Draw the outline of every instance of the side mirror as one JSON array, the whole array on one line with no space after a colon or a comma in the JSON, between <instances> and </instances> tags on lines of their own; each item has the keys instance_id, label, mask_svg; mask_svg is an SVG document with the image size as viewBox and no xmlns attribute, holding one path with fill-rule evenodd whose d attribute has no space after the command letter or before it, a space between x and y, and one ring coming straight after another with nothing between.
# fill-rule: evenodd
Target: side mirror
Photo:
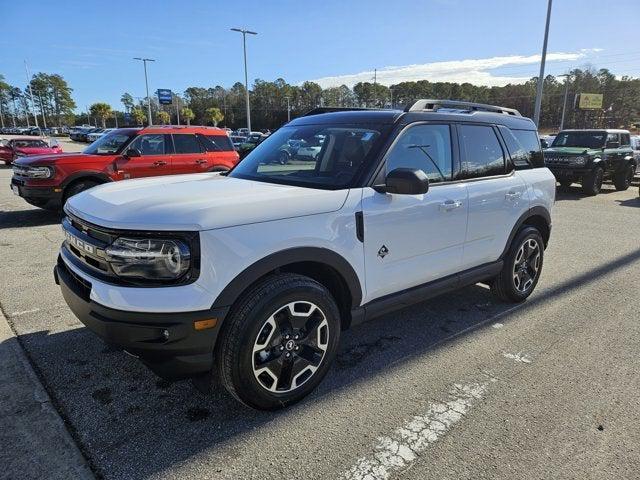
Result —
<instances>
[{"instance_id":1,"label":"side mirror","mask_svg":"<svg viewBox=\"0 0 640 480\"><path fill-rule=\"evenodd\" d=\"M428 192L429 186L429 181L427 176L422 169L402 168L396 168L387 174L384 185L376 185L372 188L380 193L401 194L411 195L424 194Z\"/></svg>"},{"instance_id":2,"label":"side mirror","mask_svg":"<svg viewBox=\"0 0 640 480\"><path fill-rule=\"evenodd\" d=\"M620 147L620 143L617 141L610 141L606 142L606 148L609 149L616 149Z\"/></svg>"},{"instance_id":3,"label":"side mirror","mask_svg":"<svg viewBox=\"0 0 640 480\"><path fill-rule=\"evenodd\" d=\"M140 157L141 155L141 151L135 148L130 148L128 149L127 149L124 156L130 158Z\"/></svg>"}]
</instances>

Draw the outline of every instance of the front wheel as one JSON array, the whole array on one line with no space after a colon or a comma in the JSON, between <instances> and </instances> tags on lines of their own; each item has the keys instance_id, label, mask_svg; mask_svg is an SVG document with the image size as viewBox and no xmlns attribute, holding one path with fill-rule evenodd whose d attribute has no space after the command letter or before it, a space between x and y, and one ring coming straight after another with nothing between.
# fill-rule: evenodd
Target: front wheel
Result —
<instances>
[{"instance_id":1,"label":"front wheel","mask_svg":"<svg viewBox=\"0 0 640 480\"><path fill-rule=\"evenodd\" d=\"M332 296L324 286L305 276L287 273L270 276L249 290L232 309L216 350L216 365L218 369L218 377L227 390L242 403L259 410L273 410L285 407L299 401L313 390L325 376L336 353L340 334L340 321L338 308Z\"/></svg>"},{"instance_id":2,"label":"front wheel","mask_svg":"<svg viewBox=\"0 0 640 480\"><path fill-rule=\"evenodd\" d=\"M69 198L83 191L98 185L98 182L90 180L80 180L74 183L73 183L65 189L63 200L63 206Z\"/></svg>"},{"instance_id":3,"label":"front wheel","mask_svg":"<svg viewBox=\"0 0 640 480\"><path fill-rule=\"evenodd\" d=\"M582 185L583 192L587 195L592 196L597 195L600 191L602 186L604 174L604 170L600 167L597 167L583 176Z\"/></svg>"},{"instance_id":4,"label":"front wheel","mask_svg":"<svg viewBox=\"0 0 640 480\"><path fill-rule=\"evenodd\" d=\"M617 191L626 191L630 187L633 180L635 170L633 166L629 165L622 171L618 173L614 176L614 185Z\"/></svg>"},{"instance_id":5,"label":"front wheel","mask_svg":"<svg viewBox=\"0 0 640 480\"><path fill-rule=\"evenodd\" d=\"M491 290L498 298L504 301L522 302L533 292L541 274L544 252L544 243L539 231L535 227L527 226L520 230L514 239L504 259L504 264L501 271L491 284Z\"/></svg>"}]
</instances>

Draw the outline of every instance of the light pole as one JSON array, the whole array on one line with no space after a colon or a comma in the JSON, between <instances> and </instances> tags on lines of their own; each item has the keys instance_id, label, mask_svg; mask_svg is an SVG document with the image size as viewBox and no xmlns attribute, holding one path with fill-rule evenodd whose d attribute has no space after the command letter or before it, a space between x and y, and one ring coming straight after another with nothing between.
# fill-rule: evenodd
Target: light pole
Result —
<instances>
[{"instance_id":1,"label":"light pole","mask_svg":"<svg viewBox=\"0 0 640 480\"><path fill-rule=\"evenodd\" d=\"M286 96L287 104L287 122L290 122L290 96Z\"/></svg>"},{"instance_id":2,"label":"light pole","mask_svg":"<svg viewBox=\"0 0 640 480\"><path fill-rule=\"evenodd\" d=\"M143 62L144 67L145 79L146 90L148 111L148 125L151 126L153 125L152 121L151 106L151 100L149 94L148 80L147 69L147 62L155 62L155 59L143 58L138 57L134 57L134 60L138 60Z\"/></svg>"},{"instance_id":3,"label":"light pole","mask_svg":"<svg viewBox=\"0 0 640 480\"><path fill-rule=\"evenodd\" d=\"M393 109L393 90L390 86L389 88L390 96L390 108Z\"/></svg>"},{"instance_id":4,"label":"light pole","mask_svg":"<svg viewBox=\"0 0 640 480\"><path fill-rule=\"evenodd\" d=\"M538 128L539 124L541 106L543 87L546 56L551 12L552 6L552 0L548 0L548 4L544 37L540 68L539 77L538 76L534 113L534 122Z\"/></svg>"},{"instance_id":5,"label":"light pole","mask_svg":"<svg viewBox=\"0 0 640 480\"><path fill-rule=\"evenodd\" d=\"M36 127L39 127L38 122L33 94L31 83L30 73L28 67L26 60L24 61L25 65L25 69L27 77L28 86L30 94L31 102L35 124ZM28 118L28 113L27 115L27 120Z\"/></svg>"},{"instance_id":6,"label":"light pole","mask_svg":"<svg viewBox=\"0 0 640 480\"><path fill-rule=\"evenodd\" d=\"M571 75L569 74L561 74L563 75L558 75L558 77L565 77L565 87L563 103L562 113L560 125L559 130L562 131L564 126L566 108L566 104L568 95L569 79Z\"/></svg>"},{"instance_id":7,"label":"light pole","mask_svg":"<svg viewBox=\"0 0 640 480\"><path fill-rule=\"evenodd\" d=\"M257 35L257 32L250 31L245 29L236 28L232 28L229 30L237 32L242 33L243 37L244 66L245 74L245 85L246 103L247 123L247 127L250 133L251 131L250 106L249 94L248 81L247 62L246 45L246 34Z\"/></svg>"}]
</instances>

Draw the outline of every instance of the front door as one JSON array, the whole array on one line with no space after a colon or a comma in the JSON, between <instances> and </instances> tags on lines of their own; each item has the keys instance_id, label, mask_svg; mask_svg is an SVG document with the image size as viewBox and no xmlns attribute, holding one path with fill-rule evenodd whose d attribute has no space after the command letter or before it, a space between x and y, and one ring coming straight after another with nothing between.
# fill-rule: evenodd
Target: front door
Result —
<instances>
[{"instance_id":1,"label":"front door","mask_svg":"<svg viewBox=\"0 0 640 480\"><path fill-rule=\"evenodd\" d=\"M170 155L167 154L167 135L161 134L144 134L136 137L134 141L127 147L127 150L134 149L140 153L140 156L122 156L117 161L118 170L123 172L124 179L133 178L138 178L152 176L167 175L172 173Z\"/></svg>"},{"instance_id":2,"label":"front door","mask_svg":"<svg viewBox=\"0 0 640 480\"><path fill-rule=\"evenodd\" d=\"M506 245L512 229L521 215L527 211L529 207L526 185L514 169L497 137L495 128L489 125L474 125L464 124L458 126L462 163L461 168L462 177L467 180L469 200L469 218L462 265L463 270L498 260Z\"/></svg>"},{"instance_id":3,"label":"front door","mask_svg":"<svg viewBox=\"0 0 640 480\"><path fill-rule=\"evenodd\" d=\"M423 284L459 272L462 257L467 221L467 186L463 183L449 183L454 176L451 126L443 124L416 124L404 130L386 156L384 169L387 173L396 168L415 168L423 170L430 179L430 189L426 194L414 195L382 194L370 188L363 189L364 246L367 296L364 301L369 301L387 294Z\"/></svg>"}]
</instances>

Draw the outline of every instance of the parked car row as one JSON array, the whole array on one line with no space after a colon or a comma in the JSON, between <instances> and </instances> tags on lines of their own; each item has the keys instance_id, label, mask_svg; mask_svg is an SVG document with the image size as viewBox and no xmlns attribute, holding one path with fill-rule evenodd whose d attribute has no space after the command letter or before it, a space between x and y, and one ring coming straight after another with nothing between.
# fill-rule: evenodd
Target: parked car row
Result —
<instances>
[{"instance_id":1,"label":"parked car row","mask_svg":"<svg viewBox=\"0 0 640 480\"><path fill-rule=\"evenodd\" d=\"M11 164L18 158L32 155L55 154L63 153L62 148L54 138L47 141L39 138L24 137L26 138L16 138L8 140L0 139L0 161L2 161L7 165Z\"/></svg>"},{"instance_id":2,"label":"parked car row","mask_svg":"<svg viewBox=\"0 0 640 480\"><path fill-rule=\"evenodd\" d=\"M0 129L0 134L15 135L43 136L54 135L62 135L68 132L68 127L38 127L32 126L30 127L5 127Z\"/></svg>"},{"instance_id":3,"label":"parked car row","mask_svg":"<svg viewBox=\"0 0 640 480\"><path fill-rule=\"evenodd\" d=\"M105 129L88 126L82 126L80 127L76 127L72 128L69 132L69 138L74 141L81 142L90 142L88 138L89 134L102 132Z\"/></svg>"}]
</instances>

